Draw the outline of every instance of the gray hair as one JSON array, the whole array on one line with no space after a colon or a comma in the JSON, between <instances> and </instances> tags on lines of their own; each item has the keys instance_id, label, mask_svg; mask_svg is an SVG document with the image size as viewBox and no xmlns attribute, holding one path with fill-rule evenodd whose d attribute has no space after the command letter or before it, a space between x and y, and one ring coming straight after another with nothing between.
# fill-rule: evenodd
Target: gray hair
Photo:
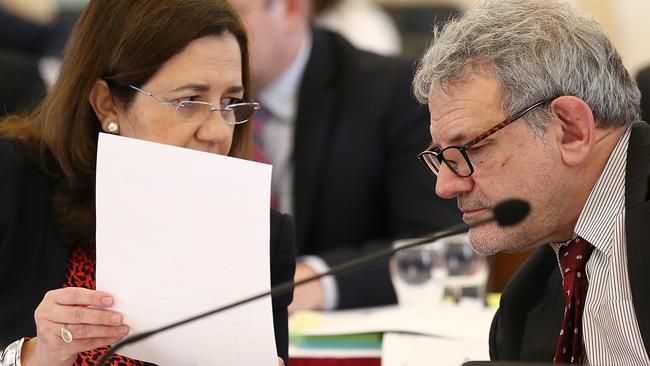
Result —
<instances>
[{"instance_id":1,"label":"gray hair","mask_svg":"<svg viewBox=\"0 0 650 366\"><path fill-rule=\"evenodd\" d=\"M503 109L506 114L511 115L535 102L563 95L571 95L583 99L591 108L595 119L600 126L626 126L640 119L640 91L623 64L621 58L603 28L594 20L580 13L564 0L485 0L481 5L468 11L465 15L448 23L443 30L434 32L434 41L420 62L414 80L414 93L420 102L426 103L430 92L446 94L451 86L468 79L482 65L489 65L504 91ZM549 113L547 109L538 108L536 113L529 114L528 121L534 129L540 132L545 131Z\"/></svg>"}]
</instances>

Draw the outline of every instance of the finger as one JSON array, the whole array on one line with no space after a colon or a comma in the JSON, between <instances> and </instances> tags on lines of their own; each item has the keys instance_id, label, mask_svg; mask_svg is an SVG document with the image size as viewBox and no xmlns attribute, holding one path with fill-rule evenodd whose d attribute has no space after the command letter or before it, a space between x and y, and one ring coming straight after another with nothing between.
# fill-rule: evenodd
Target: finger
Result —
<instances>
[{"instance_id":1,"label":"finger","mask_svg":"<svg viewBox=\"0 0 650 366\"><path fill-rule=\"evenodd\" d=\"M113 303L113 299L111 295L107 293L78 287L70 287L50 291L45 297L51 297L57 304L64 305L79 305L99 307L110 307Z\"/></svg>"},{"instance_id":2,"label":"finger","mask_svg":"<svg viewBox=\"0 0 650 366\"><path fill-rule=\"evenodd\" d=\"M56 306L51 313L48 320L56 323L67 324L113 325L121 325L123 318L121 314L113 311L79 306Z\"/></svg>"},{"instance_id":3,"label":"finger","mask_svg":"<svg viewBox=\"0 0 650 366\"><path fill-rule=\"evenodd\" d=\"M125 325L115 326L93 325L81 324L71 324L64 327L73 335L73 339L80 340L80 339L101 338L122 338L128 334L129 330L128 326Z\"/></svg>"},{"instance_id":4,"label":"finger","mask_svg":"<svg viewBox=\"0 0 650 366\"><path fill-rule=\"evenodd\" d=\"M67 344L62 338L60 332L63 325L49 322L42 326L37 337L30 339L31 345L32 355L36 354L45 355L48 360L60 360L75 359L78 353L91 350L119 342L124 337L104 337L80 339L75 339L73 334L73 341Z\"/></svg>"},{"instance_id":5,"label":"finger","mask_svg":"<svg viewBox=\"0 0 650 366\"><path fill-rule=\"evenodd\" d=\"M86 339L75 340L69 344L69 350L73 353L78 353L87 351L106 346L119 342L123 338L90 338Z\"/></svg>"}]
</instances>

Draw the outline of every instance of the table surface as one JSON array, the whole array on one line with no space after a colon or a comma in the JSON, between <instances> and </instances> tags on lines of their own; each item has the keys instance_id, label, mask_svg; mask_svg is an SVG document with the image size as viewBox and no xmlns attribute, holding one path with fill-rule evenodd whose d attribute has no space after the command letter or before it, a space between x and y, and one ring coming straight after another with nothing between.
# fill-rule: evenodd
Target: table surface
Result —
<instances>
[{"instance_id":1,"label":"table surface","mask_svg":"<svg viewBox=\"0 0 650 366\"><path fill-rule=\"evenodd\" d=\"M476 302L462 300L459 305L444 304L436 307L420 308L401 308L396 306L329 312L299 312L290 317L290 331L291 335L313 336L379 332L383 333L381 349L329 348L303 348L292 342L289 350L291 366L377 366L458 365L470 360L489 360L488 341L489 328L495 309L482 307Z\"/></svg>"}]
</instances>

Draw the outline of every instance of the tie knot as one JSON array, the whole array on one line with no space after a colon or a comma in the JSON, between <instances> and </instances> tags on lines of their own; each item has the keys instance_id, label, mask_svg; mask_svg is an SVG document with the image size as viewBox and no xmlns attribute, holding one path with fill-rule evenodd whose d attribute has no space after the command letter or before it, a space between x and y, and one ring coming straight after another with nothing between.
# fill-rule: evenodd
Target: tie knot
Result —
<instances>
[{"instance_id":1,"label":"tie knot","mask_svg":"<svg viewBox=\"0 0 650 366\"><path fill-rule=\"evenodd\" d=\"M576 237L569 243L560 248L559 253L560 263L565 273L576 271L583 271L594 247L585 240L579 237Z\"/></svg>"}]
</instances>

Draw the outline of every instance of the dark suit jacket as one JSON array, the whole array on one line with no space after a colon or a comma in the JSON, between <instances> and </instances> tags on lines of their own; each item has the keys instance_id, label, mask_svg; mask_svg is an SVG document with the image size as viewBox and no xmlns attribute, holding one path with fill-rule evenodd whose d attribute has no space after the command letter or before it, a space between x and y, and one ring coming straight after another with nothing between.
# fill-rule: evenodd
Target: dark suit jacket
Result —
<instances>
[{"instance_id":1,"label":"dark suit jacket","mask_svg":"<svg viewBox=\"0 0 650 366\"><path fill-rule=\"evenodd\" d=\"M30 110L34 106L41 100L46 88L44 82L42 81L38 67L38 61L34 56L19 53L11 50L0 47L0 75L3 75L3 79L0 85L0 117L11 114L20 113Z\"/></svg>"},{"instance_id":2,"label":"dark suit jacket","mask_svg":"<svg viewBox=\"0 0 650 366\"><path fill-rule=\"evenodd\" d=\"M430 143L428 110L411 96L411 83L414 70L411 63L358 50L337 34L315 29L311 54L302 79L296 120L293 156L294 168L294 218L296 226L296 246L298 255L317 254L331 266L384 246L392 239L418 236L459 222L460 216L454 201L441 201L434 193L435 179L420 164L416 155ZM337 278L340 291L339 308L395 303L396 299L390 280L386 261L381 261Z\"/></svg>"},{"instance_id":3,"label":"dark suit jacket","mask_svg":"<svg viewBox=\"0 0 650 366\"><path fill-rule=\"evenodd\" d=\"M65 280L66 265L72 249L63 242L57 231L52 206L52 191L55 181L43 172L38 165L23 154L16 144L4 138L0 139L0 349L12 341L24 336L35 337L34 311L47 291L62 287ZM270 232L271 284L275 285L293 279L295 267L295 256L291 218L271 210ZM286 362L288 351L287 305L292 301L292 293L273 298L272 303L277 352Z\"/></svg>"},{"instance_id":4,"label":"dark suit jacket","mask_svg":"<svg viewBox=\"0 0 650 366\"><path fill-rule=\"evenodd\" d=\"M63 11L51 24L45 25L37 24L7 11L0 7L0 47L2 48L16 51L36 57L40 57L44 55L61 56L64 47L68 37L79 15L79 11Z\"/></svg>"},{"instance_id":5,"label":"dark suit jacket","mask_svg":"<svg viewBox=\"0 0 650 366\"><path fill-rule=\"evenodd\" d=\"M536 250L528 260L515 274L503 292L500 307L493 321L490 333L490 355L492 359L552 362L563 316L564 300L562 296L562 281L554 251L547 244ZM626 171L626 235L629 278L636 316L647 352L650 354L650 298L648 291L650 287L650 274L648 270L650 255L650 127L643 123L637 123L633 127L629 142Z\"/></svg>"},{"instance_id":6,"label":"dark suit jacket","mask_svg":"<svg viewBox=\"0 0 650 366\"><path fill-rule=\"evenodd\" d=\"M641 112L643 120L650 123L650 66L647 66L638 72L636 76L636 81L638 86L641 93Z\"/></svg>"}]
</instances>

